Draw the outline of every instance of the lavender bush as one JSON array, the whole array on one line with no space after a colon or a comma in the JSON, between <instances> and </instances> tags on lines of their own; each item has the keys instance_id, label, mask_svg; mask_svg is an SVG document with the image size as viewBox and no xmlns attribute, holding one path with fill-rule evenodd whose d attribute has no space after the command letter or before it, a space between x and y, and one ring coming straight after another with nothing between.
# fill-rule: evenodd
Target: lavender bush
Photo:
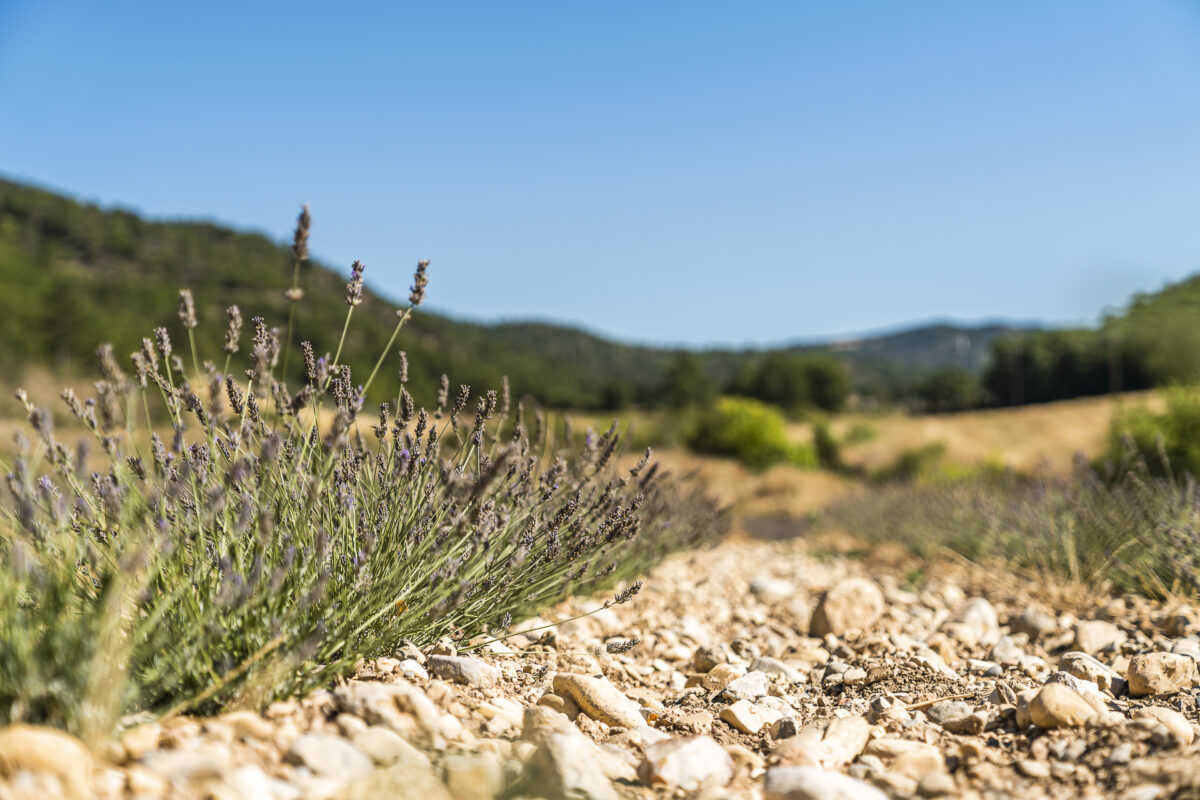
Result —
<instances>
[{"instance_id":1,"label":"lavender bush","mask_svg":"<svg viewBox=\"0 0 1200 800\"><path fill-rule=\"evenodd\" d=\"M636 575L670 551L711 542L724 531L724 518L708 499L666 478L646 457L630 470L618 471L616 430L589 435L581 451L556 445L543 411L512 402L506 389L477 394L464 385L452 396L445 378L436 409L418 409L406 388L406 356L395 361L402 387L396 397L364 413L364 398L389 357L386 351L362 385L338 353L320 356L301 343L307 382L291 388L280 377L295 321L289 316L286 336L254 317L247 360L241 364L243 315L230 307L224 351L217 361L200 359L193 333L198 323L191 293L182 291L178 315L187 343L179 349L169 331L159 328L124 368L110 348L99 349L102 378L87 401L66 390L62 398L102 451L99 468L56 436L49 412L20 393L34 435L15 462L3 465L10 500L0 507L0 716L103 736L124 715L253 706L324 684L349 670L359 657L386 654L404 638L423 646L447 635L458 640L497 632L568 594L598 590ZM397 312L397 332L426 295L426 261L417 268L408 307ZM362 294L363 268L356 261L348 288L343 342ZM298 264L307 256L308 211L302 214L293 250ZM295 304L304 295L295 281L286 296Z\"/></svg>"},{"instance_id":2,"label":"lavender bush","mask_svg":"<svg viewBox=\"0 0 1200 800\"><path fill-rule=\"evenodd\" d=\"M1159 597L1171 593L1200 593L1200 488L1189 475L1177 480L1153 474L1142 459L1130 457L1102 473L1081 459L1072 475L1032 477L991 472L949 481L894 483L843 500L825 511L822 522L841 527L869 541L902 542L919 555L933 556L944 547L981 563L1001 562L1007 569L1121 591L1135 591Z\"/></svg>"}]
</instances>

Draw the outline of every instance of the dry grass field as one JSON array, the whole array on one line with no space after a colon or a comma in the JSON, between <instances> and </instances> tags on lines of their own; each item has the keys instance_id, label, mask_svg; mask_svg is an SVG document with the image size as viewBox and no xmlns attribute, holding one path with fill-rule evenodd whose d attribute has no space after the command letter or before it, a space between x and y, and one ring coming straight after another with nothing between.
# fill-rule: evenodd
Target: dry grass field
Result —
<instances>
[{"instance_id":1,"label":"dry grass field","mask_svg":"<svg viewBox=\"0 0 1200 800\"><path fill-rule=\"evenodd\" d=\"M941 442L946 448L945 457L949 463L971 465L990 460L1019 471L1048 470L1057 474L1068 471L1076 454L1096 456L1102 448L1114 410L1120 407L1141 404L1161 411L1163 404L1162 396L1154 392L1140 392L1019 407L934 415L846 415L835 420L834 429L840 436L856 424L869 424L877 433L871 440L845 448L844 457L849 465L871 470L880 469L893 462L902 451L934 442ZM797 435L803 435L802 426L798 426Z\"/></svg>"},{"instance_id":2,"label":"dry grass field","mask_svg":"<svg viewBox=\"0 0 1200 800\"><path fill-rule=\"evenodd\" d=\"M987 461L1024 472L1038 470L1061 474L1068 471L1076 454L1094 456L1101 450L1113 412L1121 406L1143 404L1161 410L1163 396L1154 392L1141 392L1020 407L934 415L886 414L845 414L832 419L832 429L841 440L853 427L872 431L869 440L843 446L843 457L848 467L870 473L886 468L905 452L939 442L945 448L944 463L968 468ZM732 460L693 454L679 447L656 447L656 456L666 469L679 474L693 473L721 503L732 507L739 517L774 516L802 517L860 486L860 482L837 474L779 465L759 474ZM14 392L18 385L25 387L34 400L53 409L56 426L70 440L83 432L56 396L63 387L47 370L29 370L14 385L4 385L0 405L0 458L14 455L14 435L26 427ZM576 430L603 430L617 417L623 430L639 440L659 426L658 413L631 411L569 415ZM808 424L792 424L791 433L799 440L812 436ZM71 385L80 396L89 395L88 381L72 380ZM632 466L641 454L633 449L625 456Z\"/></svg>"},{"instance_id":3,"label":"dry grass field","mask_svg":"<svg viewBox=\"0 0 1200 800\"><path fill-rule=\"evenodd\" d=\"M869 473L884 469L906 451L937 443L945 447L943 463L969 468L984 462L999 464L1023 472L1068 473L1076 454L1094 458L1103 447L1113 413L1122 406L1147 405L1159 411L1164 406L1161 394L1153 392L1141 392L1020 407L935 415L883 414L846 414L833 419L832 428L840 439L854 427L870 427L871 439L843 447L843 457L848 467ZM731 460L694 455L678 448L666 448L656 453L663 466L680 473L693 472L722 503L732 506L739 517L774 516L801 517L860 487L861 482L834 473L779 466L758 474ZM612 419L606 415L571 415L577 427L604 428ZM652 415L636 412L621 417L634 432L656 424ZM790 429L799 440L811 436L809 426L797 423Z\"/></svg>"}]
</instances>

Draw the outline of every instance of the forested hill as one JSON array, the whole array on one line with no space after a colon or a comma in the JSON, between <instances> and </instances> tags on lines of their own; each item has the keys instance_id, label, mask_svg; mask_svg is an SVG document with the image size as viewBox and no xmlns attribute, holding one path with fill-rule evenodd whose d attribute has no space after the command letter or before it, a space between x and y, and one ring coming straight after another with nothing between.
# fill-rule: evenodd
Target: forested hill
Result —
<instances>
[{"instance_id":1,"label":"forested hill","mask_svg":"<svg viewBox=\"0 0 1200 800\"><path fill-rule=\"evenodd\" d=\"M120 353L130 353L155 326L162 325L183 336L175 310L180 287L194 291L201 323L197 331L203 352L219 353L227 305L238 304L246 316L262 315L270 325L285 326L292 262L289 248L258 234L240 232L206 222L149 221L127 211L102 208L35 187L0 178L0 361L7 368L40 363L61 370L89 369L98 342L111 341ZM572 328L539 323L473 324L425 312L415 315L396 347L409 353L411 382L418 397L430 398L443 371L455 382L493 388L507 374L516 392L558 407L592 407L655 402L677 351L618 343ZM791 350L833 352L848 365L859 387L886 395L916 373L950 365L979 370L992 340L1006 329L932 326L851 343L787 348ZM311 262L303 269L296 341L311 340L319 353L336 349L345 313L345 273ZM396 305L369 290L349 332L346 363L370 367L390 335ZM696 354L710 378L722 384L762 352L723 350ZM379 390L393 392L395 384L387 380Z\"/></svg>"}]
</instances>

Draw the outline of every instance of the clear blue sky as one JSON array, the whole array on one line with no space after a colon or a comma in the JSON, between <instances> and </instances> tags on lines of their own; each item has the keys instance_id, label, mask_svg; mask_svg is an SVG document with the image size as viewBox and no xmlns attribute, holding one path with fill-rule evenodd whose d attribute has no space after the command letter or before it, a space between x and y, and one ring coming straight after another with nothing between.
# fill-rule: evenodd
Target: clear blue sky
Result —
<instances>
[{"instance_id":1,"label":"clear blue sky","mask_svg":"<svg viewBox=\"0 0 1200 800\"><path fill-rule=\"evenodd\" d=\"M361 258L376 289L403 297L416 259L432 258L430 299L438 309L472 318L544 318L571 322L622 338L663 342L771 342L877 329L933 317L1088 321L1129 294L1200 270L1200 4L1178 2L695 2L264 3L80 2L0 0L0 171L106 204L120 204L157 217L205 217L286 238L300 201L313 204L315 253L340 269Z\"/></svg>"}]
</instances>

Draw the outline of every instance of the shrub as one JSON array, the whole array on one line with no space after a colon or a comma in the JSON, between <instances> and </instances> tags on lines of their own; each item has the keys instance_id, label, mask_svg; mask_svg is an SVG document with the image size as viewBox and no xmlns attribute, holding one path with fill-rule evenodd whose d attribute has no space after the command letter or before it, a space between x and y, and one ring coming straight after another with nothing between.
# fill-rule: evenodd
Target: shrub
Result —
<instances>
[{"instance_id":1,"label":"shrub","mask_svg":"<svg viewBox=\"0 0 1200 800\"><path fill-rule=\"evenodd\" d=\"M0 508L0 718L58 725L78 732L105 733L122 714L214 710L229 703L252 706L328 683L361 657L386 654L404 637L424 646L446 635L461 641L498 631L570 593L592 591L631 577L671 550L712 541L724 528L710 501L668 481L647 458L624 474L614 469L619 443L615 430L588 435L581 450L552 449L542 412L511 405L507 391L478 394L465 385L452 395L445 379L436 410L417 409L403 384L407 362L400 354L400 394L367 417L362 402L385 358L361 385L338 354L319 356L302 345L306 383L288 388L276 366L291 339L255 317L248 359L241 363L240 312L231 307L223 367L198 358L190 293L180 292L181 339L161 327L132 358L132 378L105 347L96 397L82 403L68 390L63 399L102 452L94 471L53 431L48 413L20 393L37 443L5 468L11 501ZM362 294L362 267L354 264L342 342ZM397 332L424 295L425 263L417 271L409 308L398 313ZM152 429L150 408L164 408L170 429Z\"/></svg>"},{"instance_id":2,"label":"shrub","mask_svg":"<svg viewBox=\"0 0 1200 800\"><path fill-rule=\"evenodd\" d=\"M794 444L789 439L786 420L777 409L752 399L733 397L719 399L713 408L699 417L688 437L688 445L696 452L735 458L752 469L761 470L780 463L790 463L804 467L816 467L816 454L812 447Z\"/></svg>"},{"instance_id":3,"label":"shrub","mask_svg":"<svg viewBox=\"0 0 1200 800\"><path fill-rule=\"evenodd\" d=\"M878 430L868 422L862 421L854 424L847 430L842 439L843 443L848 446L864 443L874 440L878 435Z\"/></svg>"},{"instance_id":4,"label":"shrub","mask_svg":"<svg viewBox=\"0 0 1200 800\"><path fill-rule=\"evenodd\" d=\"M839 471L845 468L841 455L841 446L833 434L827 421L821 418L817 418L812 421L813 445L817 461L822 468L834 471Z\"/></svg>"},{"instance_id":5,"label":"shrub","mask_svg":"<svg viewBox=\"0 0 1200 800\"><path fill-rule=\"evenodd\" d=\"M936 441L905 448L898 453L893 463L879 470L874 476L877 481L907 481L930 478L940 469L946 453L946 447L944 443Z\"/></svg>"},{"instance_id":6,"label":"shrub","mask_svg":"<svg viewBox=\"0 0 1200 800\"><path fill-rule=\"evenodd\" d=\"M992 468L965 480L883 486L839 500L825 511L821 524L848 531L869 542L897 542L924 557L935 557L945 548L982 563L1035 576L1045 575L1115 591L1136 591L1160 597L1173 593L1195 594L1200 588L1200 488L1190 479L1181 483L1153 476L1137 465L1114 480L1107 480L1083 463L1072 476L1025 478Z\"/></svg>"},{"instance_id":7,"label":"shrub","mask_svg":"<svg viewBox=\"0 0 1200 800\"><path fill-rule=\"evenodd\" d=\"M1155 413L1144 407L1126 408L1115 414L1110 425L1105 460L1121 469L1128 467L1131 454L1149 472L1157 476L1172 476L1181 480L1186 474L1200 477L1200 390L1194 387L1177 386L1168 391L1166 411Z\"/></svg>"}]
</instances>

